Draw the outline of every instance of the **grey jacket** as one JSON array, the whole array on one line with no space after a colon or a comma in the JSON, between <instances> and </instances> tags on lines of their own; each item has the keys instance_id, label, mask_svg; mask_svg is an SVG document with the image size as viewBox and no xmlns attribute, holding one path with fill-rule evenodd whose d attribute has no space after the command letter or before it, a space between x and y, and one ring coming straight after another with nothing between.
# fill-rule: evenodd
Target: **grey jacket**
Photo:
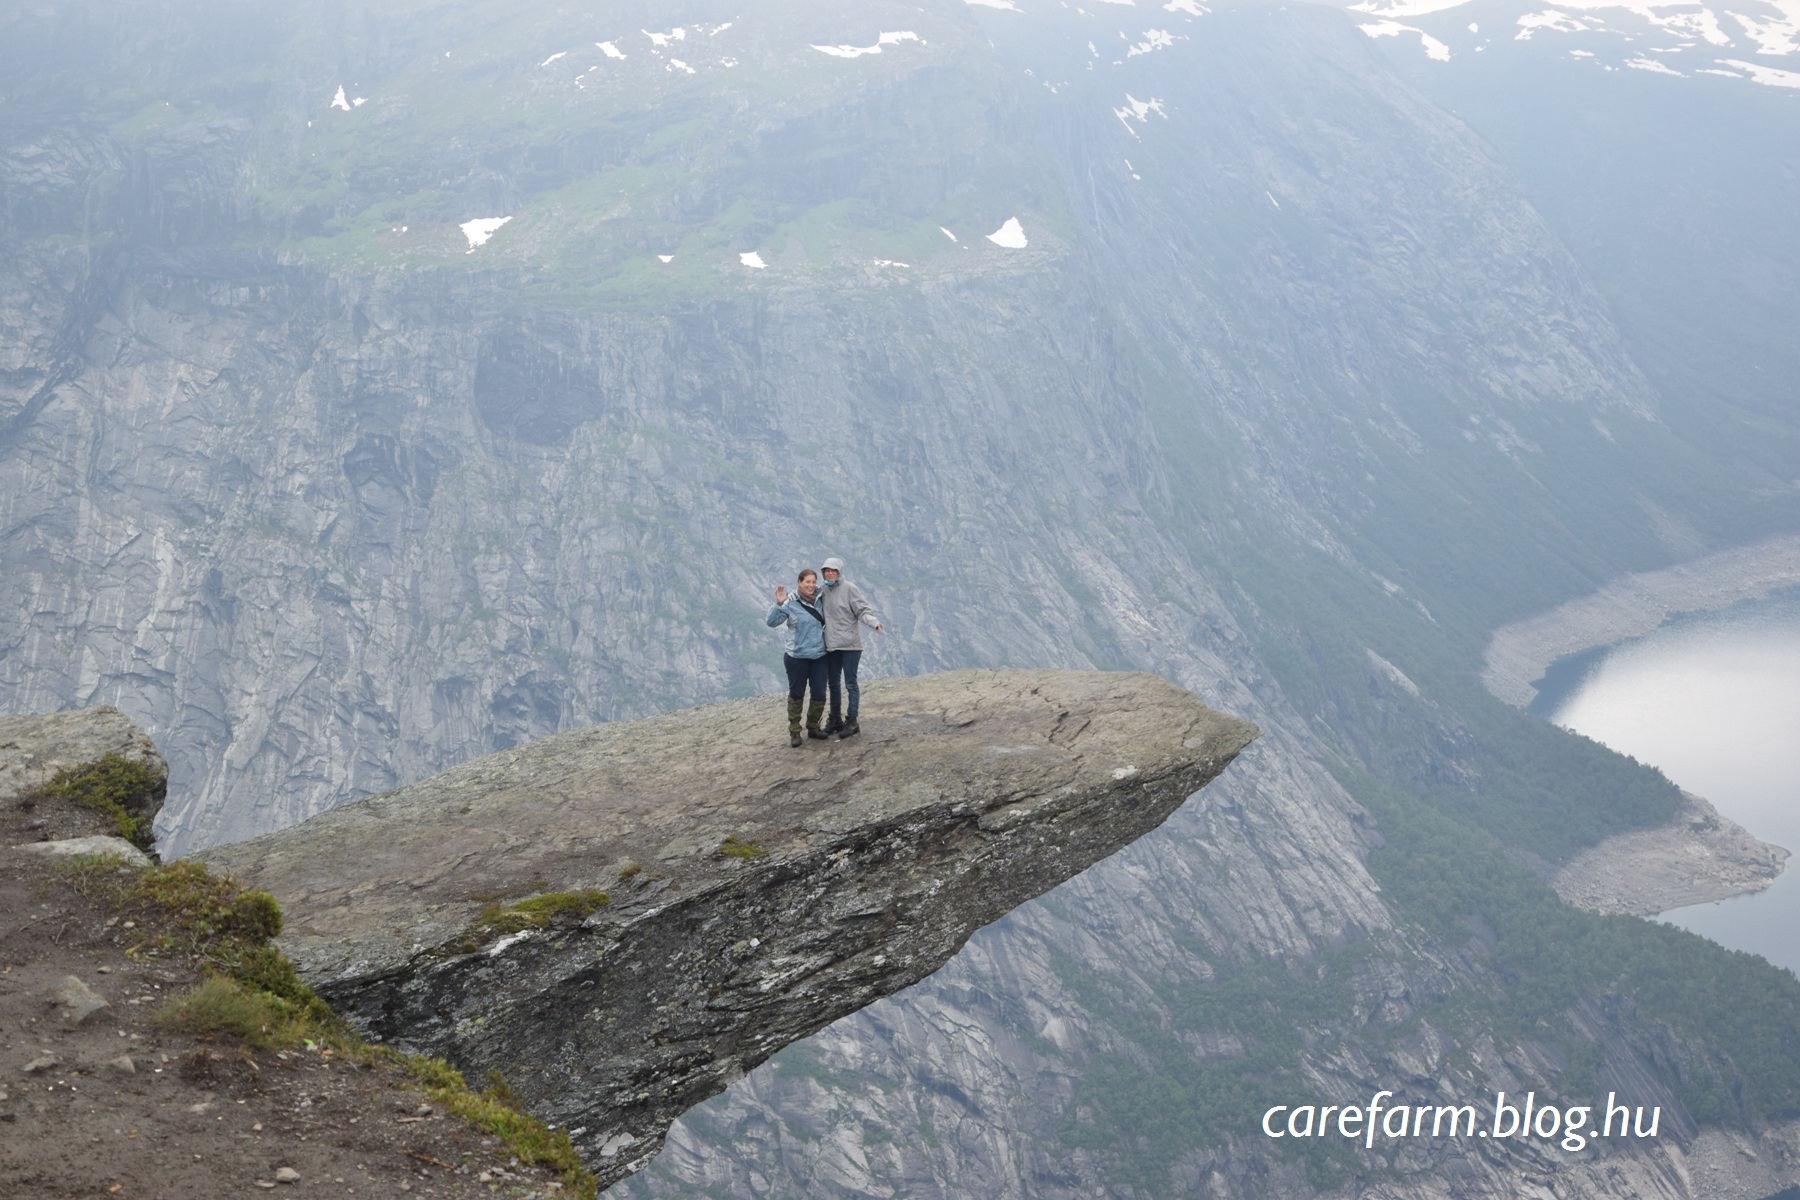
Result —
<instances>
[{"instance_id":1,"label":"grey jacket","mask_svg":"<svg viewBox=\"0 0 1800 1200\"><path fill-rule=\"evenodd\" d=\"M825 643L827 650L863 650L860 626L865 624L872 628L881 623L857 585L847 579L841 579L836 585L822 588L821 605L826 620Z\"/></svg>"}]
</instances>

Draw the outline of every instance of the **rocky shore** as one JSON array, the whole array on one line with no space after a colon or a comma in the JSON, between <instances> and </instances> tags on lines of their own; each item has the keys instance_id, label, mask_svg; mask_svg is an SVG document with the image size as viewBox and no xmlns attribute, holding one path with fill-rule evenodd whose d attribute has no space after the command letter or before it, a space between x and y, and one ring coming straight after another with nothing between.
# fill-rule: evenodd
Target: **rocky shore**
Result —
<instances>
[{"instance_id":1,"label":"rocky shore","mask_svg":"<svg viewBox=\"0 0 1800 1200\"><path fill-rule=\"evenodd\" d=\"M1773 539L1716 553L1663 569L1629 575L1547 611L1501 627L1489 638L1481 678L1489 693L1521 709L1536 697L1534 683L1559 659L1651 632L1674 614L1714 610L1786 587L1800 586L1800 536Z\"/></svg>"},{"instance_id":2,"label":"rocky shore","mask_svg":"<svg viewBox=\"0 0 1800 1200\"><path fill-rule=\"evenodd\" d=\"M1495 631L1487 647L1482 679L1489 692L1511 705L1526 707L1536 696L1534 684L1556 660L1651 632L1674 614L1716 609L1800 584L1800 537L1785 537L1727 550L1667 568L1625 576L1596 591ZM1782 871L1790 851L1759 840L1699 796L1685 794L1685 804L1666 825L1610 837L1577 855L1557 871L1550 881L1564 901L1593 911L1647 916L1688 905L1711 902L1766 888Z\"/></svg>"},{"instance_id":3,"label":"rocky shore","mask_svg":"<svg viewBox=\"0 0 1800 1200\"><path fill-rule=\"evenodd\" d=\"M1684 804L1669 824L1610 837L1578 854L1554 873L1550 884L1567 903L1596 912L1649 917L1679 907L1716 901L1766 888L1781 874L1790 851L1761 841L1741 826L1718 813L1706 799L1684 791Z\"/></svg>"}]
</instances>

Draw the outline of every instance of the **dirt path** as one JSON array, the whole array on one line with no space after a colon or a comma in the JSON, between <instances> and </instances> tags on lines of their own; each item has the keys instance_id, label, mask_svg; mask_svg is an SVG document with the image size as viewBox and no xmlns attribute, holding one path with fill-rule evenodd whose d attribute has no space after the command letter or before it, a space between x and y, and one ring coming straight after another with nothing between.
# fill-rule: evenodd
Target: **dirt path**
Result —
<instances>
[{"instance_id":1,"label":"dirt path","mask_svg":"<svg viewBox=\"0 0 1800 1200\"><path fill-rule=\"evenodd\" d=\"M145 957L141 948L147 931L76 887L69 873L13 848L19 842L108 832L100 818L85 812L24 811L10 804L0 815L0 1198L23 1200L118 1196L127 1200L182 1200L239 1195L492 1197L557 1195L562 1186L542 1171L513 1167L494 1140L432 1107L397 1068L361 1066L319 1049L249 1053L235 1044L160 1033L151 1020L160 1003L201 979L196 965L167 957ZM77 996L74 1009L52 998L73 976L106 1005L78 1020L79 1011L94 1002Z\"/></svg>"}]
</instances>

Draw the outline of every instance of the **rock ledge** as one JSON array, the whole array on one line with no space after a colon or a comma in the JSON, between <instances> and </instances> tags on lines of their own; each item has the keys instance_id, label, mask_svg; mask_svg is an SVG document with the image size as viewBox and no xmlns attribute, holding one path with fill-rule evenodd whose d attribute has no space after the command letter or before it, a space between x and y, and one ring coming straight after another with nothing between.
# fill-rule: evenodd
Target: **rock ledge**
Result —
<instances>
[{"instance_id":1,"label":"rock ledge","mask_svg":"<svg viewBox=\"0 0 1800 1200\"><path fill-rule=\"evenodd\" d=\"M472 761L420 783L333 810L293 828L200 856L281 900L289 921L281 943L321 994L370 1036L445 1055L478 1080L497 1068L540 1116L566 1127L606 1183L638 1169L657 1151L670 1121L785 1045L932 973L978 929L1154 829L1259 734L1253 725L1209 710L1193 695L1153 675L1065 671L962 671L869 683L861 738L788 748L780 699L745 700L566 733ZM478 929L484 911L533 895L606 891L612 901L582 916L578 907L542 928Z\"/></svg>"}]
</instances>

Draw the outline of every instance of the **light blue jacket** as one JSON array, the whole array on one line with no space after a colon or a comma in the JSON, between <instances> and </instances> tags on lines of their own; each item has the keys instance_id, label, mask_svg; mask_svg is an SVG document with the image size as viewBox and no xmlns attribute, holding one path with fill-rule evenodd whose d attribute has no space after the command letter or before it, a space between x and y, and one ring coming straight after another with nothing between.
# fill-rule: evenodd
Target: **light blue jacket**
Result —
<instances>
[{"instance_id":1,"label":"light blue jacket","mask_svg":"<svg viewBox=\"0 0 1800 1200\"><path fill-rule=\"evenodd\" d=\"M792 593L785 603L772 607L766 619L767 626L774 627L786 623L788 627L786 654L797 659L816 659L824 656L826 652L824 624L804 609L798 593ZM815 599L814 608L819 607Z\"/></svg>"}]
</instances>

